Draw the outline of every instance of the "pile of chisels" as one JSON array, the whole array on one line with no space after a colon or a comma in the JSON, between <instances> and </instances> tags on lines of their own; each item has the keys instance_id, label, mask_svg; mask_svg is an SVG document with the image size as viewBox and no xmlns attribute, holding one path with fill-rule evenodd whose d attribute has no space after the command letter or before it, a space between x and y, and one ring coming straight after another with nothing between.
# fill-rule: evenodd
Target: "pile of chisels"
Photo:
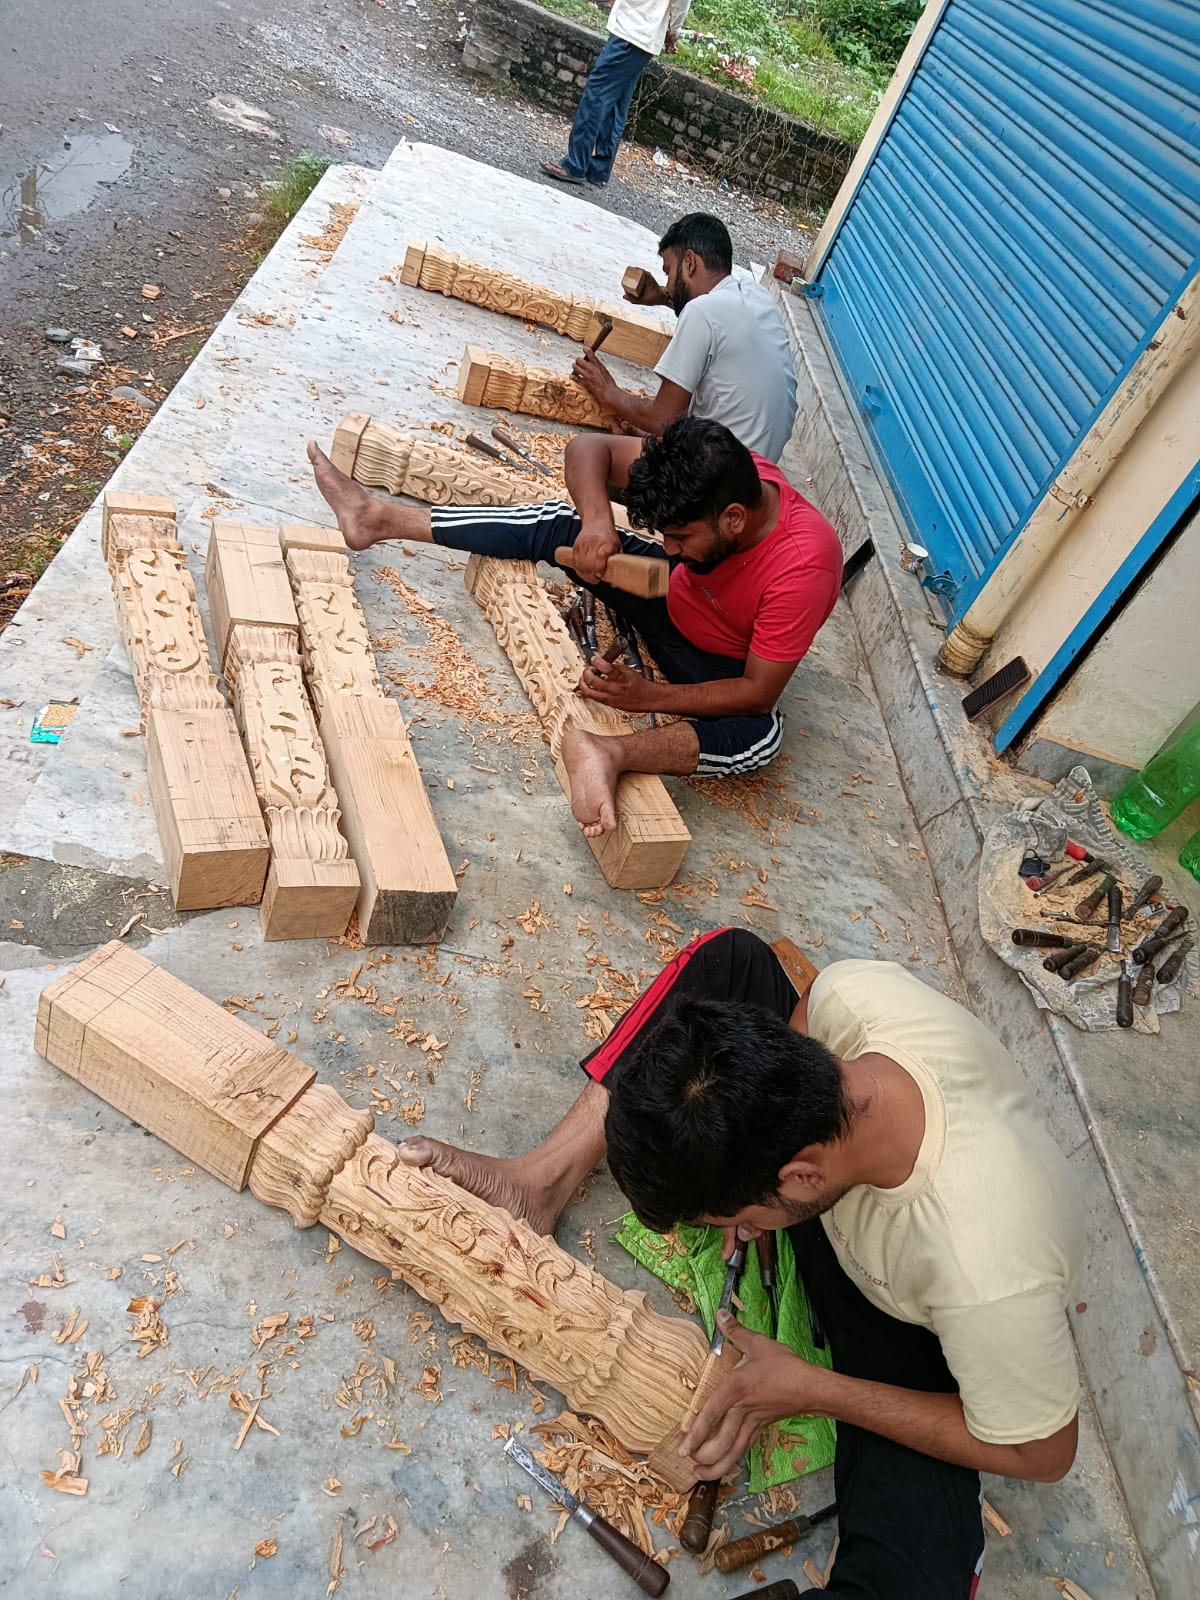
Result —
<instances>
[{"instance_id":1,"label":"pile of chisels","mask_svg":"<svg viewBox=\"0 0 1200 1600\"><path fill-rule=\"evenodd\" d=\"M1068 840L1064 864L1046 863L1027 850L1018 870L1032 896L1032 920L1058 924L1053 929L1021 925L1011 930L1013 944L1047 950L1042 967L1066 985L1082 977L1103 978L1118 968L1115 1019L1121 1029L1133 1026L1135 1007L1150 1004L1156 981L1163 986L1177 979L1195 942L1189 907L1173 903L1162 894L1163 879L1152 874L1126 899L1130 887L1121 881L1121 868Z\"/></svg>"}]
</instances>

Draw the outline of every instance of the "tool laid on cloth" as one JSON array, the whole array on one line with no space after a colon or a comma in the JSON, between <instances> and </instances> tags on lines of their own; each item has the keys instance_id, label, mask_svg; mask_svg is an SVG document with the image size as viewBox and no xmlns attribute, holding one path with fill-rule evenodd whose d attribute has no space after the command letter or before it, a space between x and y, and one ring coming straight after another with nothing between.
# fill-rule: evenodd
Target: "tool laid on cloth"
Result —
<instances>
[{"instance_id":1,"label":"tool laid on cloth","mask_svg":"<svg viewBox=\"0 0 1200 1600\"><path fill-rule=\"evenodd\" d=\"M1017 945L1040 948L1064 950L1073 942L1069 936L1054 932L1021 927L1012 930L1012 942Z\"/></svg>"},{"instance_id":2,"label":"tool laid on cloth","mask_svg":"<svg viewBox=\"0 0 1200 1600\"><path fill-rule=\"evenodd\" d=\"M661 598L666 595L670 577L670 563L664 558L649 557L621 552L609 557L605 567L603 581L613 587L643 598ZM562 546L555 549L555 560L560 566L575 570L574 552L571 546Z\"/></svg>"},{"instance_id":3,"label":"tool laid on cloth","mask_svg":"<svg viewBox=\"0 0 1200 1600\"><path fill-rule=\"evenodd\" d=\"M717 1308L717 1314L730 1309L734 1292L746 1258L746 1247L742 1242L738 1242L729 1258L722 1290ZM710 1355L719 1356L724 1349L724 1335L718 1325L714 1330L710 1344Z\"/></svg>"},{"instance_id":4,"label":"tool laid on cloth","mask_svg":"<svg viewBox=\"0 0 1200 1600\"><path fill-rule=\"evenodd\" d=\"M1173 909L1157 927L1154 933L1135 948L1131 955L1134 962L1140 964L1150 960L1175 939L1180 936L1179 931L1187 921L1190 914L1188 907L1182 905Z\"/></svg>"},{"instance_id":5,"label":"tool laid on cloth","mask_svg":"<svg viewBox=\"0 0 1200 1600\"><path fill-rule=\"evenodd\" d=\"M734 1572L769 1553L794 1543L810 1534L815 1527L837 1514L837 1503L832 1503L808 1515L800 1515L729 1543L715 1553L715 1563L721 1572L727 1574ZM758 1590L759 1596L766 1591Z\"/></svg>"},{"instance_id":6,"label":"tool laid on cloth","mask_svg":"<svg viewBox=\"0 0 1200 1600\"><path fill-rule=\"evenodd\" d=\"M1161 876L1156 874L1148 878L1124 912L1124 918L1128 920L1149 903L1162 886L1163 880Z\"/></svg>"},{"instance_id":7,"label":"tool laid on cloth","mask_svg":"<svg viewBox=\"0 0 1200 1600\"><path fill-rule=\"evenodd\" d=\"M1110 863L1099 857L1089 857L1085 865L1070 878L1066 880L1065 887L1071 887L1083 882L1098 872L1110 873L1112 869Z\"/></svg>"},{"instance_id":8,"label":"tool laid on cloth","mask_svg":"<svg viewBox=\"0 0 1200 1600\"><path fill-rule=\"evenodd\" d=\"M1128 963L1122 959L1117 991L1116 1018L1118 1028L1130 1028L1133 1023L1132 981L1128 969Z\"/></svg>"},{"instance_id":9,"label":"tool laid on cloth","mask_svg":"<svg viewBox=\"0 0 1200 1600\"><path fill-rule=\"evenodd\" d=\"M669 1573L616 1528L570 1493L560 1479L545 1468L513 1437L504 1445L504 1452L526 1472L556 1501L581 1523L588 1533L639 1586L644 1592L654 1597L662 1596L670 1581Z\"/></svg>"},{"instance_id":10,"label":"tool laid on cloth","mask_svg":"<svg viewBox=\"0 0 1200 1600\"><path fill-rule=\"evenodd\" d=\"M543 475L553 478L553 473L530 452L523 447L503 428L496 426L491 429L491 435L498 443L522 458Z\"/></svg>"},{"instance_id":11,"label":"tool laid on cloth","mask_svg":"<svg viewBox=\"0 0 1200 1600\"><path fill-rule=\"evenodd\" d=\"M1100 885L1075 906L1075 914L1082 921L1087 921L1091 919L1100 905L1107 897L1109 892L1116 884L1116 876L1111 872L1107 872Z\"/></svg>"},{"instance_id":12,"label":"tool laid on cloth","mask_svg":"<svg viewBox=\"0 0 1200 1600\"><path fill-rule=\"evenodd\" d=\"M1155 973L1152 961L1142 965L1132 991L1132 1000L1135 1005L1142 1006L1148 1004L1151 996Z\"/></svg>"},{"instance_id":13,"label":"tool laid on cloth","mask_svg":"<svg viewBox=\"0 0 1200 1600\"><path fill-rule=\"evenodd\" d=\"M1075 860L1069 860L1049 875L1027 878L1027 883L1033 890L1035 897L1041 897L1058 884L1075 866Z\"/></svg>"},{"instance_id":14,"label":"tool laid on cloth","mask_svg":"<svg viewBox=\"0 0 1200 1600\"><path fill-rule=\"evenodd\" d=\"M1117 954L1121 953L1121 929L1123 898L1122 891L1119 885L1114 884L1109 890L1107 897L1108 925L1106 948L1110 953Z\"/></svg>"},{"instance_id":15,"label":"tool laid on cloth","mask_svg":"<svg viewBox=\"0 0 1200 1600\"><path fill-rule=\"evenodd\" d=\"M1163 984L1173 981L1178 975L1187 956L1195 945L1195 939L1187 938L1179 945L1158 970L1157 975L1158 981ZM1151 963L1146 963L1148 969Z\"/></svg>"},{"instance_id":16,"label":"tool laid on cloth","mask_svg":"<svg viewBox=\"0 0 1200 1600\"><path fill-rule=\"evenodd\" d=\"M1083 950L1059 969L1059 976L1066 982L1091 968L1104 952L1100 946L1084 946Z\"/></svg>"},{"instance_id":17,"label":"tool laid on cloth","mask_svg":"<svg viewBox=\"0 0 1200 1600\"><path fill-rule=\"evenodd\" d=\"M1042 964L1045 971L1061 974L1062 970L1068 963L1072 962L1089 948L1085 943L1067 941L1064 948L1059 948L1053 955L1046 957Z\"/></svg>"},{"instance_id":18,"label":"tool laid on cloth","mask_svg":"<svg viewBox=\"0 0 1200 1600\"><path fill-rule=\"evenodd\" d=\"M706 1549L709 1541L720 1488L720 1480L706 1480L700 1482L693 1488L688 1503L687 1514L679 1532L680 1543L692 1554L702 1554Z\"/></svg>"}]
</instances>

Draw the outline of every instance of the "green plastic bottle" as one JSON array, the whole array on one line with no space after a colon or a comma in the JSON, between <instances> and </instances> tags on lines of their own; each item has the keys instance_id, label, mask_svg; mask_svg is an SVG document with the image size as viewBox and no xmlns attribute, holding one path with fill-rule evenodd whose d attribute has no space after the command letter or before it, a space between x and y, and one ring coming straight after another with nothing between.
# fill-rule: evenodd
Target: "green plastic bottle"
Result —
<instances>
[{"instance_id":1,"label":"green plastic bottle","mask_svg":"<svg viewBox=\"0 0 1200 1600\"><path fill-rule=\"evenodd\" d=\"M1186 841L1179 858L1180 864L1186 868L1194 878L1200 880L1200 829Z\"/></svg>"},{"instance_id":2,"label":"green plastic bottle","mask_svg":"<svg viewBox=\"0 0 1200 1600\"><path fill-rule=\"evenodd\" d=\"M1200 795L1200 721L1190 727L1151 761L1119 791L1112 802L1111 813L1116 825L1135 839L1144 840L1156 835L1172 823L1193 799Z\"/></svg>"}]
</instances>

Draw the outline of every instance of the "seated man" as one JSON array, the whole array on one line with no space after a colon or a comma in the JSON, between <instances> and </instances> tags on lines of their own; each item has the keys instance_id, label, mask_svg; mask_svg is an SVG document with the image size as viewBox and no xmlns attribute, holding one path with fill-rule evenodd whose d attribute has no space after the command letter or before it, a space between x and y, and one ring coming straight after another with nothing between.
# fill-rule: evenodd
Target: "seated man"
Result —
<instances>
[{"instance_id":1,"label":"seated man","mask_svg":"<svg viewBox=\"0 0 1200 1600\"><path fill-rule=\"evenodd\" d=\"M561 501L525 507L408 507L376 498L336 469L313 442L307 447L319 488L333 510L348 545L359 550L386 539L428 542L493 557L554 562L557 547L573 546L576 576L643 637L666 682L653 682L596 654L580 681L579 694L622 712L662 712L684 720L622 736L598 736L573 728L563 740L562 757L570 775L573 813L587 837L616 828L615 786L624 771L725 776L754 771L777 754L783 733L777 699L838 598L842 565L841 547L832 527L769 462L754 456L721 424L682 417L658 440L587 434L572 438L565 451L565 477L576 509ZM602 582L607 559L621 550L672 561L668 596L660 599L637 598ZM663 543L616 531L608 486L624 488L631 522L663 534Z\"/></svg>"},{"instance_id":2,"label":"seated man","mask_svg":"<svg viewBox=\"0 0 1200 1600\"><path fill-rule=\"evenodd\" d=\"M724 929L701 937L677 956L582 1065L593 1081L547 1140L531 1154L503 1162L417 1137L400 1146L403 1158L442 1173L549 1233L574 1189L602 1154L641 1219L656 1230L699 1219L746 1240L787 1227L815 1329L831 1351L832 1371L814 1366L723 1314L722 1327L744 1358L703 1407L682 1445L707 1480L731 1472L764 1426L795 1414L823 1414L838 1422L835 1468L840 1544L826 1595L875 1600L969 1600L983 1556L979 1471L1044 1482L1065 1476L1076 1450L1078 1379L1065 1305L1076 1296L1084 1246L1081 1211L1066 1164L1009 1052L971 1014L895 964L863 960L834 962L801 997L773 950L748 931Z\"/></svg>"},{"instance_id":3,"label":"seated man","mask_svg":"<svg viewBox=\"0 0 1200 1600\"><path fill-rule=\"evenodd\" d=\"M645 399L620 388L600 359L588 349L574 362L573 375L578 383L634 432L660 433L675 418L686 413L724 423L744 445L772 462L778 461L790 437L796 413L796 377L788 336L779 310L764 287L732 276L732 243L725 225L716 217L698 212L681 218L661 237L659 248L667 278L666 289L655 283L634 304L672 306L678 318L675 334L654 370L661 381L656 395Z\"/></svg>"}]
</instances>

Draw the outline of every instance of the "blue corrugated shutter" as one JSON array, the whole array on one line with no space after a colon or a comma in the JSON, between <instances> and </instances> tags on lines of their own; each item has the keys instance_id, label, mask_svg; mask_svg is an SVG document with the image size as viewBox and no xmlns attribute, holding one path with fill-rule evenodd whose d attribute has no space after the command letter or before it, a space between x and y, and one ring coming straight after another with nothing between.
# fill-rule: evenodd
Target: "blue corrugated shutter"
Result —
<instances>
[{"instance_id":1,"label":"blue corrugated shutter","mask_svg":"<svg viewBox=\"0 0 1200 1600\"><path fill-rule=\"evenodd\" d=\"M1200 266L1200 7L1188 0L950 0L820 269L818 307L914 536L959 585L953 610L962 611L1144 346L1163 313Z\"/></svg>"}]
</instances>

